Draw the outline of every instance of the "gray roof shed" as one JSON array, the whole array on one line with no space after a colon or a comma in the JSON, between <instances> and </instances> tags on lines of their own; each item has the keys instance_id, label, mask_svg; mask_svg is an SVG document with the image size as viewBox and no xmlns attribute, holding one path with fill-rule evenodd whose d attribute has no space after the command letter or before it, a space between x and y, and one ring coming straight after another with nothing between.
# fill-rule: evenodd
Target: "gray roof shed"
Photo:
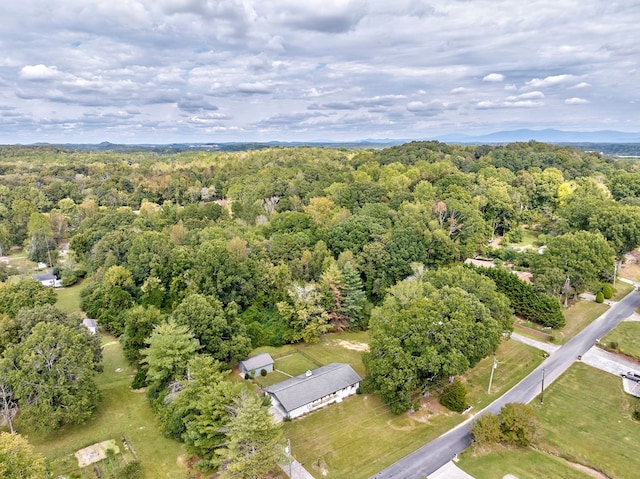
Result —
<instances>
[{"instance_id":1,"label":"gray roof shed","mask_svg":"<svg viewBox=\"0 0 640 479\"><path fill-rule=\"evenodd\" d=\"M267 353L260 353L245 360L240 362L239 364L242 370L246 371L259 370L274 364L274 361L271 356Z\"/></svg>"},{"instance_id":2,"label":"gray roof shed","mask_svg":"<svg viewBox=\"0 0 640 479\"><path fill-rule=\"evenodd\" d=\"M332 363L307 373L264 388L265 391L276 397L286 411L290 412L300 407L360 382L361 378L348 364L338 363Z\"/></svg>"}]
</instances>

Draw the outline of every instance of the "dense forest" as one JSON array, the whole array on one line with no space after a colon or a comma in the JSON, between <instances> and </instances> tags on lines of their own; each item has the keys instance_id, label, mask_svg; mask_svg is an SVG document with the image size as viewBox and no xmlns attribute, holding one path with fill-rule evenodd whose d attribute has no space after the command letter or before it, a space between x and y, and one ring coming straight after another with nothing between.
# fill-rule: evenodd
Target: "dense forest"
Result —
<instances>
[{"instance_id":1,"label":"dense forest","mask_svg":"<svg viewBox=\"0 0 640 479\"><path fill-rule=\"evenodd\" d=\"M415 142L379 150L301 147L278 147L236 152L206 151L92 151L50 146L0 146L0 247L3 254L21 246L32 261L53 264L55 273L67 287L83 279L82 309L121 341L128 359L139 366L134 386L147 385L169 435L191 444L192 452L213 461L212 450L223 442L219 436L202 441L206 425L193 423L193 412L205 406L180 392L190 390L230 405L241 394L235 385L223 385L223 371L259 346L314 341L328 331L370 330L371 349L366 358L367 378L363 387L378 391L396 413L410 408L412 394L434 378L459 375L496 350L503 334L511 332L514 314L553 328L562 325L561 306L585 291L595 292L613 280L614 265L640 244L640 171L634 162L532 141L501 146L456 146L435 142ZM47 308L52 301L43 293L28 293L34 284L9 281L0 288L0 352L4 351L5 365L28 368L24 352L46 332L29 322L34 308ZM465 258L490 257L507 268L532 273L531 284L501 269L462 267ZM539 244L534 248L513 246L533 232ZM82 353L99 360L94 343L87 340ZM0 264L0 279L7 280L12 270ZM60 325L60 337L79 333ZM88 400L95 396L95 389L83 383ZM17 400L29 402L25 395L15 386Z\"/></svg>"}]
</instances>

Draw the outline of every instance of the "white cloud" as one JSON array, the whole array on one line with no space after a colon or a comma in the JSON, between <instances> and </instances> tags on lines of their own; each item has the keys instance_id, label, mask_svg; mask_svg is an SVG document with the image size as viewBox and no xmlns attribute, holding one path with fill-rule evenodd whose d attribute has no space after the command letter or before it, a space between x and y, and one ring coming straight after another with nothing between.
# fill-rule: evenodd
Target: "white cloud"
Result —
<instances>
[{"instance_id":1,"label":"white cloud","mask_svg":"<svg viewBox=\"0 0 640 479\"><path fill-rule=\"evenodd\" d=\"M565 100L564 103L570 105L577 105L588 104L589 102L588 100L581 98L576 97L572 97Z\"/></svg>"},{"instance_id":2,"label":"white cloud","mask_svg":"<svg viewBox=\"0 0 640 479\"><path fill-rule=\"evenodd\" d=\"M591 86L589 83L585 82L581 82L569 88L574 89L579 89L586 88Z\"/></svg>"},{"instance_id":3,"label":"white cloud","mask_svg":"<svg viewBox=\"0 0 640 479\"><path fill-rule=\"evenodd\" d=\"M561 75L548 76L542 79L539 78L535 78L525 83L526 87L537 88L544 88L556 86L574 82L576 78L574 75L568 74L559 74Z\"/></svg>"},{"instance_id":4,"label":"white cloud","mask_svg":"<svg viewBox=\"0 0 640 479\"><path fill-rule=\"evenodd\" d=\"M20 78L24 80L33 81L42 81L55 79L60 77L61 75L55 66L50 67L43 64L36 65L27 65L22 68L20 72Z\"/></svg>"},{"instance_id":5,"label":"white cloud","mask_svg":"<svg viewBox=\"0 0 640 479\"><path fill-rule=\"evenodd\" d=\"M500 82L504 81L505 77L503 74L493 73L492 73L483 77L483 81L486 82Z\"/></svg>"},{"instance_id":6,"label":"white cloud","mask_svg":"<svg viewBox=\"0 0 640 479\"><path fill-rule=\"evenodd\" d=\"M450 90L450 93L455 95L467 93L471 92L472 90L468 88L464 87L457 87Z\"/></svg>"}]
</instances>

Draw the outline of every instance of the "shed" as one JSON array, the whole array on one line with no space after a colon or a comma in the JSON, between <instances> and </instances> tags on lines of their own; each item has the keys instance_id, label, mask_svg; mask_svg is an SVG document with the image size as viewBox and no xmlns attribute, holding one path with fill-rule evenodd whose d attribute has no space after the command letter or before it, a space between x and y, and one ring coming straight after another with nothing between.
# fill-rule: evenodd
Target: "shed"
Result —
<instances>
[{"instance_id":1,"label":"shed","mask_svg":"<svg viewBox=\"0 0 640 479\"><path fill-rule=\"evenodd\" d=\"M55 274L49 273L41 273L43 274L32 275L33 279L40 282L43 286L50 287L62 287L62 282L56 278Z\"/></svg>"},{"instance_id":2,"label":"shed","mask_svg":"<svg viewBox=\"0 0 640 479\"><path fill-rule=\"evenodd\" d=\"M239 368L242 375L248 374L253 376L260 375L263 368L268 373L273 372L274 368L274 361L268 353L262 353L251 357L239 363Z\"/></svg>"},{"instance_id":3,"label":"shed","mask_svg":"<svg viewBox=\"0 0 640 479\"><path fill-rule=\"evenodd\" d=\"M82 322L83 326L85 326L91 334L97 334L98 330L98 326L96 320L94 319L89 318L85 318Z\"/></svg>"},{"instance_id":4,"label":"shed","mask_svg":"<svg viewBox=\"0 0 640 479\"><path fill-rule=\"evenodd\" d=\"M362 379L352 368L349 364L337 363L332 363L265 388L265 392L270 395L273 405L282 410L286 418L292 419L335 402L340 402L345 398L356 393Z\"/></svg>"}]
</instances>

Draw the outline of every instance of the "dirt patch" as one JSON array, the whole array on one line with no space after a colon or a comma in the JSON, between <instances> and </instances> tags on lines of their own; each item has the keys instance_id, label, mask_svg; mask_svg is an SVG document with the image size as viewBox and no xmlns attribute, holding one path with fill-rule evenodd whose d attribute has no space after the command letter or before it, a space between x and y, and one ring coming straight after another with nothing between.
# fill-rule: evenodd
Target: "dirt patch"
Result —
<instances>
[{"instance_id":1,"label":"dirt patch","mask_svg":"<svg viewBox=\"0 0 640 479\"><path fill-rule=\"evenodd\" d=\"M368 352L370 349L368 344L359 342L342 340L336 340L335 342L337 345L347 349L364 352Z\"/></svg>"},{"instance_id":2,"label":"dirt patch","mask_svg":"<svg viewBox=\"0 0 640 479\"><path fill-rule=\"evenodd\" d=\"M111 341L109 342L108 342L102 345L103 348L108 346L112 346L113 345L118 344L118 341Z\"/></svg>"},{"instance_id":3,"label":"dirt patch","mask_svg":"<svg viewBox=\"0 0 640 479\"><path fill-rule=\"evenodd\" d=\"M596 479L609 479L609 477L587 466L569 461L565 460L566 464L573 468L582 472Z\"/></svg>"},{"instance_id":4,"label":"dirt patch","mask_svg":"<svg viewBox=\"0 0 640 479\"><path fill-rule=\"evenodd\" d=\"M106 451L109 449L113 450L115 455L120 453L119 447L116 444L115 440L107 440L82 449L76 452L75 455L78 460L79 467L81 468L99 461L107 457Z\"/></svg>"}]
</instances>

